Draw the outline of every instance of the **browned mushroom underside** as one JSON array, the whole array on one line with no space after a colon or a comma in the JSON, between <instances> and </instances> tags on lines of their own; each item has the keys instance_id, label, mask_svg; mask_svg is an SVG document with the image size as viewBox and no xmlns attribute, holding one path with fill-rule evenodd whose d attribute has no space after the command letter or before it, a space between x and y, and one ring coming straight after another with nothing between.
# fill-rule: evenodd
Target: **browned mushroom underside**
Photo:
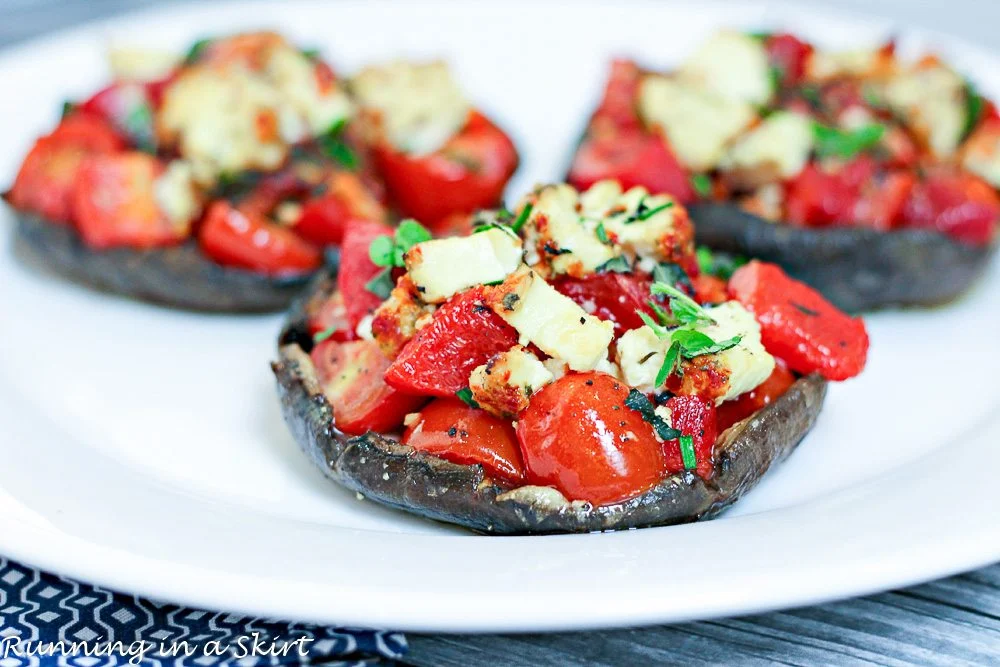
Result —
<instances>
[{"instance_id":1,"label":"browned mushroom underside","mask_svg":"<svg viewBox=\"0 0 1000 667\"><path fill-rule=\"evenodd\" d=\"M272 364L286 422L298 444L329 478L382 504L486 533L499 534L530 534L584 532L685 523L713 517L733 503L754 486L771 466L789 455L815 423L826 395L826 381L816 374L798 379L782 397L722 434L716 448L715 474L709 482L690 472L673 475L642 495L614 505L595 507L583 502L568 502L551 490L528 486L515 490L493 483L478 465L459 465L413 449L373 432L360 436L348 436L335 429L332 407L325 397L306 349L311 345L304 331L304 312L310 308L310 298L304 297L294 308L288 324L282 334L278 361ZM316 285L314 294L329 293L330 281Z\"/></svg>"},{"instance_id":2,"label":"browned mushroom underside","mask_svg":"<svg viewBox=\"0 0 1000 667\"><path fill-rule=\"evenodd\" d=\"M48 267L68 277L97 288L142 300L190 310L220 312L273 312L286 308L309 281L311 274L282 277L273 277L250 271L224 267L206 257L193 240L177 246L145 250L126 248L96 250L87 246L72 226L50 222L36 215L12 210L17 222L15 233L18 246Z\"/></svg>"}]
</instances>

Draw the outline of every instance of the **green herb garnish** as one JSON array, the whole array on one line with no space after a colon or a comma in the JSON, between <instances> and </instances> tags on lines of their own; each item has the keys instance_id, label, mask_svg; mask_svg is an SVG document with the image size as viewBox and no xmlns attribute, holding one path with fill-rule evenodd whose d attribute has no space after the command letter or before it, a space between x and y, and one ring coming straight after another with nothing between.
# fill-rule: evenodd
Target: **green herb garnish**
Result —
<instances>
[{"instance_id":1,"label":"green herb garnish","mask_svg":"<svg viewBox=\"0 0 1000 667\"><path fill-rule=\"evenodd\" d=\"M372 241L369 247L369 257L376 266L389 267L405 267L405 255L413 246L432 239L431 233L418 222L411 219L404 219L398 226L393 237L385 236L379 236Z\"/></svg>"},{"instance_id":2,"label":"green herb garnish","mask_svg":"<svg viewBox=\"0 0 1000 667\"><path fill-rule=\"evenodd\" d=\"M690 182L697 195L703 198L709 196L712 190L712 183L710 177L705 174L695 174L690 177Z\"/></svg>"},{"instance_id":3,"label":"green herb garnish","mask_svg":"<svg viewBox=\"0 0 1000 667\"><path fill-rule=\"evenodd\" d=\"M337 330L336 326L333 325L328 328L322 331L316 333L313 337L313 343L316 344L320 343L326 340L332 336Z\"/></svg>"},{"instance_id":4,"label":"green herb garnish","mask_svg":"<svg viewBox=\"0 0 1000 667\"><path fill-rule=\"evenodd\" d=\"M598 239L602 243L606 245L612 245L603 222L599 222L595 230L596 235Z\"/></svg>"},{"instance_id":5,"label":"green herb garnish","mask_svg":"<svg viewBox=\"0 0 1000 667\"><path fill-rule=\"evenodd\" d=\"M310 47L308 48L304 48L300 50L301 54L308 59L315 61L320 59L321 53L320 48Z\"/></svg>"},{"instance_id":6,"label":"green herb garnish","mask_svg":"<svg viewBox=\"0 0 1000 667\"><path fill-rule=\"evenodd\" d=\"M696 255L700 271L705 274L714 276L727 281L737 269L747 263L747 259L739 255L731 255L724 253L714 253L708 248L704 246L697 247Z\"/></svg>"},{"instance_id":7,"label":"green herb garnish","mask_svg":"<svg viewBox=\"0 0 1000 667\"><path fill-rule=\"evenodd\" d=\"M844 159L850 159L876 146L881 140L885 132L885 126L876 123L865 125L853 130L843 130L814 121L813 126L813 133L816 144L815 150L819 157L836 157Z\"/></svg>"},{"instance_id":8,"label":"green herb garnish","mask_svg":"<svg viewBox=\"0 0 1000 667\"><path fill-rule=\"evenodd\" d=\"M707 354L714 354L734 347L743 339L740 335L721 341L716 341L706 334L694 328L699 324L713 324L714 321L708 311L675 287L666 283L655 282L650 290L654 294L663 294L670 298L670 313L650 301L657 319L650 316L645 312L637 310L637 315L651 329L658 339L669 342L663 361L655 380L655 386L662 386L670 376L680 371L680 359L688 359Z\"/></svg>"},{"instance_id":9,"label":"green herb garnish","mask_svg":"<svg viewBox=\"0 0 1000 667\"><path fill-rule=\"evenodd\" d=\"M382 299L387 299L390 295L395 285L392 279L392 268L385 268L365 284L366 290Z\"/></svg>"},{"instance_id":10,"label":"green herb garnish","mask_svg":"<svg viewBox=\"0 0 1000 667\"><path fill-rule=\"evenodd\" d=\"M596 272L600 273L604 272L627 273L631 272L632 268L627 258L621 255L619 255L610 259L597 267Z\"/></svg>"},{"instance_id":11,"label":"green herb garnish","mask_svg":"<svg viewBox=\"0 0 1000 667\"><path fill-rule=\"evenodd\" d=\"M966 109L965 120L961 136L963 139L969 136L978 124L983 112L985 105L983 97L979 95L974 85L971 81L966 81L965 87Z\"/></svg>"},{"instance_id":12,"label":"green herb garnish","mask_svg":"<svg viewBox=\"0 0 1000 667\"><path fill-rule=\"evenodd\" d=\"M674 439L681 435L680 431L671 427L666 420L655 413L655 409L648 397L633 387L624 401L625 407L639 412L643 420L652 425L657 434L662 440L666 441Z\"/></svg>"},{"instance_id":13,"label":"green herb garnish","mask_svg":"<svg viewBox=\"0 0 1000 667\"><path fill-rule=\"evenodd\" d=\"M347 124L346 119L339 119L324 133L318 136L316 140L320 148L325 155L347 169L352 170L358 166L358 160L352 149L345 142L342 135Z\"/></svg>"},{"instance_id":14,"label":"green herb garnish","mask_svg":"<svg viewBox=\"0 0 1000 667\"><path fill-rule=\"evenodd\" d=\"M655 282L660 282L672 285L680 285L686 289L690 293L694 293L694 288L686 271L676 263L666 262L660 262L653 269L652 275Z\"/></svg>"},{"instance_id":15,"label":"green herb garnish","mask_svg":"<svg viewBox=\"0 0 1000 667\"><path fill-rule=\"evenodd\" d=\"M521 210L515 221L512 223L511 227L515 233L519 233L524 224L528 221L533 209L533 204L527 203Z\"/></svg>"},{"instance_id":16,"label":"green herb garnish","mask_svg":"<svg viewBox=\"0 0 1000 667\"><path fill-rule=\"evenodd\" d=\"M64 119L70 115L76 110L78 105L72 101L68 100L65 100L62 105L60 118Z\"/></svg>"},{"instance_id":17,"label":"green herb garnish","mask_svg":"<svg viewBox=\"0 0 1000 667\"><path fill-rule=\"evenodd\" d=\"M456 392L456 397L461 400L469 406L473 408L478 408L481 406L474 400L471 388L465 387Z\"/></svg>"},{"instance_id":18,"label":"green herb garnish","mask_svg":"<svg viewBox=\"0 0 1000 667\"><path fill-rule=\"evenodd\" d=\"M689 435L680 435L679 442L683 464L686 470L694 470L697 466L697 459L693 442L693 437Z\"/></svg>"},{"instance_id":19,"label":"green herb garnish","mask_svg":"<svg viewBox=\"0 0 1000 667\"><path fill-rule=\"evenodd\" d=\"M153 115L152 110L148 103L142 102L131 109L124 119L123 128L139 149L145 152L156 153L156 144L153 126Z\"/></svg>"},{"instance_id":20,"label":"green herb garnish","mask_svg":"<svg viewBox=\"0 0 1000 667\"><path fill-rule=\"evenodd\" d=\"M214 40L206 38L204 39L200 39L193 43L186 54L183 60L184 65L191 65L197 62L202 56L207 48Z\"/></svg>"}]
</instances>

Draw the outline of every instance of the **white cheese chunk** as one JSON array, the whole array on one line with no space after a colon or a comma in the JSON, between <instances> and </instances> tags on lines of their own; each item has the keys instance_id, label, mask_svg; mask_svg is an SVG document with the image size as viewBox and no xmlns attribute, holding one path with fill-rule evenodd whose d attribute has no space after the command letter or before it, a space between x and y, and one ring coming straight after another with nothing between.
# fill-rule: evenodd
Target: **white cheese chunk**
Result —
<instances>
[{"instance_id":1,"label":"white cheese chunk","mask_svg":"<svg viewBox=\"0 0 1000 667\"><path fill-rule=\"evenodd\" d=\"M963 150L962 163L965 169L980 176L995 187L1000 188L1000 126L991 123L983 126L976 130L968 140Z\"/></svg>"},{"instance_id":2,"label":"white cheese chunk","mask_svg":"<svg viewBox=\"0 0 1000 667\"><path fill-rule=\"evenodd\" d=\"M641 259L649 258L658 261L673 261L673 257L667 256L667 252L676 245L677 239L689 235L690 226L685 209L668 195L650 195L646 189L640 186L636 186L621 194L616 203L615 207L623 210L606 219L605 226L617 243ZM645 213L640 220L637 212L641 204Z\"/></svg>"},{"instance_id":3,"label":"white cheese chunk","mask_svg":"<svg viewBox=\"0 0 1000 667\"><path fill-rule=\"evenodd\" d=\"M520 333L522 344L533 343L549 356L563 360L571 370L582 371L595 369L607 356L608 348L614 334L614 324L588 314L572 300L557 291L538 274L526 267L498 289L504 294L492 304L494 310Z\"/></svg>"},{"instance_id":4,"label":"white cheese chunk","mask_svg":"<svg viewBox=\"0 0 1000 667\"><path fill-rule=\"evenodd\" d=\"M761 345L759 326L754 317L737 302L730 301L707 310L716 323L701 325L696 328L717 342L741 335L740 343L727 350L697 358L713 365L715 373L725 375L727 379L724 387L716 389L705 398L714 399L717 404L737 397L756 387L769 377L775 366L774 358ZM641 391L649 393L659 390L655 383L656 376L663 363L670 341L658 338L649 326L627 331L617 342L617 359L625 382ZM694 363L684 368L690 375L698 372Z\"/></svg>"},{"instance_id":5,"label":"white cheese chunk","mask_svg":"<svg viewBox=\"0 0 1000 667\"><path fill-rule=\"evenodd\" d=\"M928 67L917 66L894 77L884 87L885 99L925 141L935 155L942 158L952 156L960 141L966 118L964 82L960 76L943 66L936 65Z\"/></svg>"},{"instance_id":6,"label":"white cheese chunk","mask_svg":"<svg viewBox=\"0 0 1000 667\"><path fill-rule=\"evenodd\" d=\"M546 186L539 192L524 230L526 242L537 254L539 260L547 265L555 275L568 274L578 277L593 272L600 266L620 253L612 245L602 242L596 234L601 217L587 217L587 211L578 211L580 197L574 187L564 184Z\"/></svg>"},{"instance_id":7,"label":"white cheese chunk","mask_svg":"<svg viewBox=\"0 0 1000 667\"><path fill-rule=\"evenodd\" d=\"M480 284L502 281L521 264L523 251L521 240L504 231L494 228L468 236L432 240L417 244L406 253L405 260L410 278L420 291L422 299L428 303L440 303L456 293Z\"/></svg>"},{"instance_id":8,"label":"white cheese chunk","mask_svg":"<svg viewBox=\"0 0 1000 667\"><path fill-rule=\"evenodd\" d=\"M416 155L423 155L436 151L466 124L471 108L445 62L439 61L421 64L396 61L383 66L365 68L353 78L351 88L362 107L378 113L381 127L389 141L398 149Z\"/></svg>"},{"instance_id":9,"label":"white cheese chunk","mask_svg":"<svg viewBox=\"0 0 1000 667\"><path fill-rule=\"evenodd\" d=\"M187 228L201 214L202 202L193 180L193 174L190 165L181 160L175 160L170 162L165 171L155 182L153 188L154 197L159 207L173 224L180 228Z\"/></svg>"},{"instance_id":10,"label":"white cheese chunk","mask_svg":"<svg viewBox=\"0 0 1000 667\"><path fill-rule=\"evenodd\" d=\"M880 48L874 49L860 49L836 51L815 51L811 54L806 62L806 77L812 80L823 81L840 77L871 77L888 72L892 65L893 57Z\"/></svg>"},{"instance_id":11,"label":"white cheese chunk","mask_svg":"<svg viewBox=\"0 0 1000 667\"><path fill-rule=\"evenodd\" d=\"M739 172L744 175L742 179L756 185L792 178L802 170L807 162L813 145L812 120L797 113L779 111L766 118L762 123L736 141L720 165L724 171Z\"/></svg>"},{"instance_id":12,"label":"white cheese chunk","mask_svg":"<svg viewBox=\"0 0 1000 667\"><path fill-rule=\"evenodd\" d=\"M350 116L352 109L349 99L343 90L331 82L326 82L317 75L316 64L293 48L279 48L272 50L265 66L265 74L286 100L296 110L296 115L304 120L311 137L325 133L338 122Z\"/></svg>"},{"instance_id":13,"label":"white cheese chunk","mask_svg":"<svg viewBox=\"0 0 1000 667\"><path fill-rule=\"evenodd\" d=\"M482 408L495 415L508 418L514 417L528 406L530 397L542 387L553 381L554 376L536 356L522 346L515 346L493 357L486 363L475 368L470 375L469 386L474 399Z\"/></svg>"},{"instance_id":14,"label":"white cheese chunk","mask_svg":"<svg viewBox=\"0 0 1000 667\"><path fill-rule=\"evenodd\" d=\"M766 103L774 93L770 77L768 56L761 41L743 33L727 30L719 32L702 44L679 70L678 76L684 83L726 99L758 105Z\"/></svg>"},{"instance_id":15,"label":"white cheese chunk","mask_svg":"<svg viewBox=\"0 0 1000 667\"><path fill-rule=\"evenodd\" d=\"M180 64L181 57L173 52L131 47L111 47L108 52L108 60L113 77L119 81L148 82L164 79Z\"/></svg>"},{"instance_id":16,"label":"white cheese chunk","mask_svg":"<svg viewBox=\"0 0 1000 667\"><path fill-rule=\"evenodd\" d=\"M730 142L742 132L755 118L754 107L746 102L725 98L664 76L652 75L644 78L640 85L639 100L639 112L647 124L661 128L678 159L688 168L695 171L708 171L717 166Z\"/></svg>"}]
</instances>

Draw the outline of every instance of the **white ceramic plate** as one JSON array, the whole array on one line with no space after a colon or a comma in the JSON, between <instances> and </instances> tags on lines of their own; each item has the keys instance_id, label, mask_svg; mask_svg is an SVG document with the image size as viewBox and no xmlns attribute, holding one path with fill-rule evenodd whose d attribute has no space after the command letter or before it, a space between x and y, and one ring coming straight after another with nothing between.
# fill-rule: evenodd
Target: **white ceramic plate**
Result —
<instances>
[{"instance_id":1,"label":"white ceramic plate","mask_svg":"<svg viewBox=\"0 0 1000 667\"><path fill-rule=\"evenodd\" d=\"M793 457L723 518L702 524L599 535L515 538L480 537L381 508L327 482L298 451L281 420L268 364L281 318L208 316L179 313L95 293L18 261L9 252L0 265L3 344L0 353L0 554L114 588L192 605L343 624L440 631L537 630L664 622L810 603L902 585L986 564L1000 557L1000 494L995 493L1000 423L992 380L1000 374L1000 356L991 353L1000 321L1000 276L996 270L962 302L936 311L881 314L871 318L871 362L863 377L832 389L818 424ZM181 48L201 35L274 25L304 43L321 45L341 71L395 55L442 56L452 61L470 95L514 133L525 161L511 192L558 177L602 85L611 54L634 54L653 67L673 64L717 26L787 26L828 44L865 43L895 31L907 53L929 46L941 50L992 95L1000 94L1000 60L952 39L832 16L729 4L544 5L276 3L183 7L98 24L20 47L0 57L0 174L8 181L33 138L52 124L60 100L92 90L104 79L103 51L109 40ZM0 224L3 248L10 246L10 219Z\"/></svg>"}]
</instances>

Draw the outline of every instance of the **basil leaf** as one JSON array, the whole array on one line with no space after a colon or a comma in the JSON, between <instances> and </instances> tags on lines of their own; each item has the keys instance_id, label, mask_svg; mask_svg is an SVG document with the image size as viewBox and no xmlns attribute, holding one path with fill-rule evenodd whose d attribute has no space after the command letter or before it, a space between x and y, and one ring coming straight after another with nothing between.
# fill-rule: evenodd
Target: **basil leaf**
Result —
<instances>
[{"instance_id":1,"label":"basil leaf","mask_svg":"<svg viewBox=\"0 0 1000 667\"><path fill-rule=\"evenodd\" d=\"M673 207L674 203L671 201L656 207L644 210L642 213L638 213L635 219L639 221L644 221L652 217L662 211Z\"/></svg>"},{"instance_id":2,"label":"basil leaf","mask_svg":"<svg viewBox=\"0 0 1000 667\"><path fill-rule=\"evenodd\" d=\"M670 296L670 309L674 318L682 324L692 324L700 321L705 322L714 322L704 309L691 298L672 285L661 282L654 282L651 288L652 293Z\"/></svg>"},{"instance_id":3,"label":"basil leaf","mask_svg":"<svg viewBox=\"0 0 1000 667\"><path fill-rule=\"evenodd\" d=\"M651 424L659 437L665 441L674 439L680 436L680 431L671 427L664 419L655 413L654 407L648 398L641 392L633 388L630 391L624 402L625 407L633 410L639 412L644 421Z\"/></svg>"},{"instance_id":4,"label":"basil leaf","mask_svg":"<svg viewBox=\"0 0 1000 667\"><path fill-rule=\"evenodd\" d=\"M206 49L214 40L205 37L194 42L186 54L183 60L183 65L191 65L200 60Z\"/></svg>"},{"instance_id":5,"label":"basil leaf","mask_svg":"<svg viewBox=\"0 0 1000 667\"><path fill-rule=\"evenodd\" d=\"M666 327L657 322L645 312L636 309L636 312L645 325L650 327L658 339L665 340L670 337L670 332Z\"/></svg>"},{"instance_id":6,"label":"basil leaf","mask_svg":"<svg viewBox=\"0 0 1000 667\"><path fill-rule=\"evenodd\" d=\"M367 283L365 285L366 290L382 299L387 299L390 295L395 285L392 279L392 268L386 268L380 272Z\"/></svg>"},{"instance_id":7,"label":"basil leaf","mask_svg":"<svg viewBox=\"0 0 1000 667\"><path fill-rule=\"evenodd\" d=\"M737 335L723 341L717 342L702 332L689 329L680 329L673 333L672 340L680 345L682 354L687 358L691 358L707 354L714 354L734 347L742 340L742 336Z\"/></svg>"},{"instance_id":8,"label":"basil leaf","mask_svg":"<svg viewBox=\"0 0 1000 667\"><path fill-rule=\"evenodd\" d=\"M961 136L963 139L969 136L978 124L983 112L985 105L984 100L978 93L974 85L971 81L967 81L965 87L966 109L965 120Z\"/></svg>"},{"instance_id":9,"label":"basil leaf","mask_svg":"<svg viewBox=\"0 0 1000 667\"><path fill-rule=\"evenodd\" d=\"M697 466L697 459L693 442L693 437L689 435L680 435L679 442L683 464L686 470L694 470Z\"/></svg>"},{"instance_id":10,"label":"basil leaf","mask_svg":"<svg viewBox=\"0 0 1000 667\"><path fill-rule=\"evenodd\" d=\"M397 228L395 234L395 249L394 260L396 266L404 266L403 256L409 249L418 244L433 239L432 235L425 227L415 220L411 219L403 219Z\"/></svg>"},{"instance_id":11,"label":"basil leaf","mask_svg":"<svg viewBox=\"0 0 1000 667\"><path fill-rule=\"evenodd\" d=\"M602 221L597 226L595 230L596 236L600 242L606 245L611 245L610 237L609 239L606 229Z\"/></svg>"},{"instance_id":12,"label":"basil leaf","mask_svg":"<svg viewBox=\"0 0 1000 667\"><path fill-rule=\"evenodd\" d=\"M313 343L317 344L324 341L332 336L337 330L335 325L334 325L320 332L317 332L313 337Z\"/></svg>"},{"instance_id":13,"label":"basil leaf","mask_svg":"<svg viewBox=\"0 0 1000 667\"><path fill-rule=\"evenodd\" d=\"M881 140L885 132L885 127L880 124L869 124L853 130L843 130L814 121L813 126L813 133L816 144L815 149L818 156L823 157L838 157L844 159L849 159L876 146Z\"/></svg>"},{"instance_id":14,"label":"basil leaf","mask_svg":"<svg viewBox=\"0 0 1000 667\"><path fill-rule=\"evenodd\" d=\"M474 399L470 388L466 387L456 392L456 397L461 400L469 406L473 408L479 408L480 406Z\"/></svg>"},{"instance_id":15,"label":"basil leaf","mask_svg":"<svg viewBox=\"0 0 1000 667\"><path fill-rule=\"evenodd\" d=\"M710 177L704 174L695 174L690 177L690 182L697 195L703 198L709 196L712 190L712 183Z\"/></svg>"},{"instance_id":16,"label":"basil leaf","mask_svg":"<svg viewBox=\"0 0 1000 667\"><path fill-rule=\"evenodd\" d=\"M394 264L394 243L391 237L387 236L379 236L372 241L369 247L369 257L376 266L387 267L392 267Z\"/></svg>"},{"instance_id":17,"label":"basil leaf","mask_svg":"<svg viewBox=\"0 0 1000 667\"><path fill-rule=\"evenodd\" d=\"M678 366L681 346L675 341L668 348L662 365L658 372L654 382L656 387L662 386L666 381L675 371Z\"/></svg>"},{"instance_id":18,"label":"basil leaf","mask_svg":"<svg viewBox=\"0 0 1000 667\"><path fill-rule=\"evenodd\" d=\"M607 261L596 268L596 273L605 272L630 273L632 269L627 258L622 255L619 255Z\"/></svg>"}]
</instances>

